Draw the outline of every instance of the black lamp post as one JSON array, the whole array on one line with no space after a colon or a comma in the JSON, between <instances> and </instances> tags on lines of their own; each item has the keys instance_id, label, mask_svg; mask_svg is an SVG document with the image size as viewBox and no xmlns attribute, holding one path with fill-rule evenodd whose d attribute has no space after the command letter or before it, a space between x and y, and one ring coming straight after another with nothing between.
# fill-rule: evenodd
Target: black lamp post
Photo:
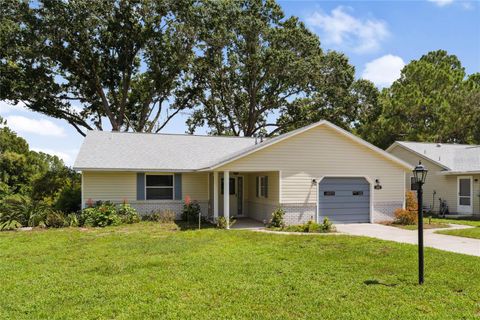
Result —
<instances>
[{"instance_id":1,"label":"black lamp post","mask_svg":"<svg viewBox=\"0 0 480 320\"><path fill-rule=\"evenodd\" d=\"M428 170L421 164L420 160L419 163L413 170L414 177L414 181L417 185L418 214L418 246L419 268L419 284L424 284L424 255L423 232L423 191L422 187L425 182Z\"/></svg>"}]
</instances>

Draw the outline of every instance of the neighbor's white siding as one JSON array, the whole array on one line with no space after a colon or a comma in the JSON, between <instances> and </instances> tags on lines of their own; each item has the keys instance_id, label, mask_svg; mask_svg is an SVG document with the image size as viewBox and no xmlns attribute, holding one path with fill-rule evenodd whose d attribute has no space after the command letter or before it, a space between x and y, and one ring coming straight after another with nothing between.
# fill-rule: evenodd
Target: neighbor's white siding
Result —
<instances>
[{"instance_id":1,"label":"neighbor's white siding","mask_svg":"<svg viewBox=\"0 0 480 320\"><path fill-rule=\"evenodd\" d=\"M367 176L373 181L378 178L383 189L374 191L374 201L395 203L397 205L404 202L404 174L407 169L364 146L340 134L333 129L325 126L319 126L246 156L223 166L218 170L243 171L281 171L281 204L293 203L298 204L316 204L317 194L316 184L312 184L312 179L317 179L323 176Z\"/></svg>"},{"instance_id":2,"label":"neighbor's white siding","mask_svg":"<svg viewBox=\"0 0 480 320\"><path fill-rule=\"evenodd\" d=\"M457 213L458 196L457 175L443 175L439 173L445 170L440 166L429 160L419 156L413 152L408 150L401 146L397 145L390 152L390 153L403 160L415 166L421 160L428 170L427 178L424 187L424 205L430 207L436 212L439 208L439 198L445 199L451 213ZM480 215L480 196L480 182L473 181L473 212ZM410 178L412 177L412 173L408 171L405 182L407 190L410 190ZM475 176L472 176L473 180L480 180L480 175ZM436 193L434 196L434 190Z\"/></svg>"}]
</instances>

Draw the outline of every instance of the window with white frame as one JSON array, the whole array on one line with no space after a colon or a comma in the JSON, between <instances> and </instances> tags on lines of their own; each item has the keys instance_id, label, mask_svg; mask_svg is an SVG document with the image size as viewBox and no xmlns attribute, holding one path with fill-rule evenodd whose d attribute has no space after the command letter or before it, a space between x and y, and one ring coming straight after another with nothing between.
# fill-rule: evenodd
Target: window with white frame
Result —
<instances>
[{"instance_id":1,"label":"window with white frame","mask_svg":"<svg viewBox=\"0 0 480 320\"><path fill-rule=\"evenodd\" d=\"M268 197L268 176L258 176L257 178L256 189L256 193L257 197L269 198Z\"/></svg>"},{"instance_id":2,"label":"window with white frame","mask_svg":"<svg viewBox=\"0 0 480 320\"><path fill-rule=\"evenodd\" d=\"M146 191L146 200L173 200L174 196L174 179L173 175L146 175L145 187Z\"/></svg>"}]
</instances>

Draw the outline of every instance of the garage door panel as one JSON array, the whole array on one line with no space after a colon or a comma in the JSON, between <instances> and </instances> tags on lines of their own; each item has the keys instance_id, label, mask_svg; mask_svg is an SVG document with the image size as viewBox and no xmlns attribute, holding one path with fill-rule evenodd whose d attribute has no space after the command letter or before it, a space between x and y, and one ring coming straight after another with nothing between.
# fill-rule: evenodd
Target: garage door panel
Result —
<instances>
[{"instance_id":1,"label":"garage door panel","mask_svg":"<svg viewBox=\"0 0 480 320\"><path fill-rule=\"evenodd\" d=\"M325 182L325 184L332 185L344 185L346 180L347 182L351 184L357 184L362 185L366 182L365 178L359 177L337 177L333 178L331 177L327 177L322 180L322 186Z\"/></svg>"},{"instance_id":2,"label":"garage door panel","mask_svg":"<svg viewBox=\"0 0 480 320\"><path fill-rule=\"evenodd\" d=\"M322 183L322 190L328 190L335 191L333 190L342 191L353 191L351 190L365 191L363 192L369 191L369 185L354 185L350 184L346 185L331 185L333 184L323 185Z\"/></svg>"},{"instance_id":3,"label":"garage door panel","mask_svg":"<svg viewBox=\"0 0 480 320\"><path fill-rule=\"evenodd\" d=\"M339 197L343 196L346 197L350 197L354 195L353 192L357 192L357 195L354 197L360 197L363 195L367 195L367 191L355 189L353 190L326 190L322 192L321 192L320 196L322 197L329 198ZM360 195L358 195L359 193L360 191Z\"/></svg>"},{"instance_id":4,"label":"garage door panel","mask_svg":"<svg viewBox=\"0 0 480 320\"><path fill-rule=\"evenodd\" d=\"M320 218L327 217L335 223L344 223L369 222L370 218L370 186L367 180L363 178L353 178L325 178L320 182L319 189L319 212Z\"/></svg>"},{"instance_id":5,"label":"garage door panel","mask_svg":"<svg viewBox=\"0 0 480 320\"><path fill-rule=\"evenodd\" d=\"M331 203L324 203L320 206L319 207L320 210L333 209L343 210L348 209L362 208L363 209L370 210L370 204L369 202L360 204L356 202L344 202L342 205L341 209L339 208L338 203L334 202L329 202Z\"/></svg>"},{"instance_id":6,"label":"garage door panel","mask_svg":"<svg viewBox=\"0 0 480 320\"><path fill-rule=\"evenodd\" d=\"M334 215L337 216L341 216L356 215L358 214L368 216L369 210L369 208L345 208L341 209L337 208L324 208L319 210L319 212L321 216L325 216L325 215L330 217Z\"/></svg>"}]
</instances>

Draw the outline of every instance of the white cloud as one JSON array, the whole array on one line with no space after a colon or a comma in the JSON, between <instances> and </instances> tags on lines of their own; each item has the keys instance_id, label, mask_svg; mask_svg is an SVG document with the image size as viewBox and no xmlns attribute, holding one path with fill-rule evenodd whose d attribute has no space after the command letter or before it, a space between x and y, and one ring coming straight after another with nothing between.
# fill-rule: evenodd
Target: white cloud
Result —
<instances>
[{"instance_id":1,"label":"white cloud","mask_svg":"<svg viewBox=\"0 0 480 320\"><path fill-rule=\"evenodd\" d=\"M65 136L65 132L63 128L57 125L50 120L42 119L34 119L22 116L13 115L5 117L7 121L7 126L13 130L17 132L22 132L33 133L38 135L47 136L54 136L61 137Z\"/></svg>"},{"instance_id":2,"label":"white cloud","mask_svg":"<svg viewBox=\"0 0 480 320\"><path fill-rule=\"evenodd\" d=\"M70 150L66 152L62 151L55 150L47 148L41 148L33 147L30 149L37 152L41 152L57 156L62 159L67 166L69 166L73 165L73 160L78 151L79 150Z\"/></svg>"},{"instance_id":3,"label":"white cloud","mask_svg":"<svg viewBox=\"0 0 480 320\"><path fill-rule=\"evenodd\" d=\"M401 71L405 64L405 63L401 57L389 54L388 54L367 63L362 74L362 78L367 79L371 81L379 87L384 87L389 86L396 80L400 77Z\"/></svg>"},{"instance_id":4,"label":"white cloud","mask_svg":"<svg viewBox=\"0 0 480 320\"><path fill-rule=\"evenodd\" d=\"M15 105L8 104L8 103L4 101L0 101L0 114L3 114L15 112L22 112L29 111L22 102Z\"/></svg>"},{"instance_id":5,"label":"white cloud","mask_svg":"<svg viewBox=\"0 0 480 320\"><path fill-rule=\"evenodd\" d=\"M436 4L436 5L441 7L449 5L453 3L455 1L453 0L429 0L427 1L432 2Z\"/></svg>"},{"instance_id":6,"label":"white cloud","mask_svg":"<svg viewBox=\"0 0 480 320\"><path fill-rule=\"evenodd\" d=\"M350 48L359 53L363 53L375 51L380 48L380 43L389 36L387 24L383 20L369 19L360 19L353 16L349 13L353 9L340 6L332 10L330 15L322 12L316 11L306 18L307 23L313 28L318 28L322 31L321 36L326 42L341 47Z\"/></svg>"}]
</instances>

